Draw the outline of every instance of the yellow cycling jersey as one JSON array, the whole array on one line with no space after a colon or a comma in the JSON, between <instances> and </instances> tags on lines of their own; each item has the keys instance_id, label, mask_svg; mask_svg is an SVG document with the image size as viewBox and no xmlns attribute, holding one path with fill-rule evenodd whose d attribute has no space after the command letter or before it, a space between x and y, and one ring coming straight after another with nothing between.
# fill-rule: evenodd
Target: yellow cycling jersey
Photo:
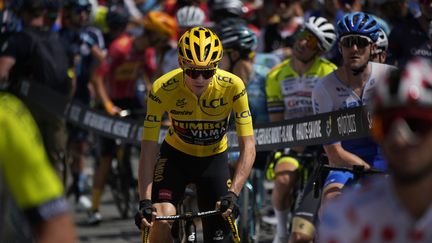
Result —
<instances>
[{"instance_id":1,"label":"yellow cycling jersey","mask_svg":"<svg viewBox=\"0 0 432 243\"><path fill-rule=\"evenodd\" d=\"M210 82L208 87L199 98L186 86L182 69L178 68L164 75L154 82L147 103L147 112L144 123L143 140L158 141L162 115L167 111L171 124L166 135L165 141L178 150L190 155L202 157L213 155L225 151L228 147L226 134L231 112L233 112L238 137L239 136L249 136L253 135L253 131L251 114L249 109L248 102L245 86L241 79L235 75L226 71L218 69Z\"/></svg>"},{"instance_id":2,"label":"yellow cycling jersey","mask_svg":"<svg viewBox=\"0 0 432 243\"><path fill-rule=\"evenodd\" d=\"M0 189L0 200L6 191L11 194L15 201L21 209L26 209L35 208L49 201L62 197L63 193L63 188L61 183L51 166L46 153L36 124L31 114L22 102L14 96L4 92L0 92L0 177L6 188Z\"/></svg>"},{"instance_id":3,"label":"yellow cycling jersey","mask_svg":"<svg viewBox=\"0 0 432 243\"><path fill-rule=\"evenodd\" d=\"M292 68L291 59L287 59L272 69L269 73L266 80L266 89L268 112L270 113L284 113L285 119L289 119L313 115L312 96L312 90L319 79L327 75L336 69L336 65L325 59L321 58L316 58L312 66L301 76Z\"/></svg>"}]
</instances>

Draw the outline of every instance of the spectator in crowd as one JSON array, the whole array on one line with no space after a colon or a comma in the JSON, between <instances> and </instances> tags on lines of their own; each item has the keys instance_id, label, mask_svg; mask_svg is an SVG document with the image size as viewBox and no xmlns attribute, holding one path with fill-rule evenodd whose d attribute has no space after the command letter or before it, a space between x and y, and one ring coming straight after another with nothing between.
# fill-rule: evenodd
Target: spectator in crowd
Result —
<instances>
[{"instance_id":1,"label":"spectator in crowd","mask_svg":"<svg viewBox=\"0 0 432 243\"><path fill-rule=\"evenodd\" d=\"M266 90L269 115L272 122L307 116L313 114L312 101L312 92L318 80L336 69L335 65L327 60L319 57L331 48L336 39L336 34L333 25L324 18L320 17L311 17L306 22L301 32L296 36L296 40L293 47L293 56L284 61L270 72L267 78L266 85ZM286 151L283 156L272 161L268 167L266 172L268 180L274 180L275 184L272 193L272 202L277 220L276 234L273 242L288 242L288 237L287 227L289 213L293 202L293 197L292 192L297 179L296 174L300 164L296 157L298 153L317 150L312 147L294 147Z\"/></svg>"},{"instance_id":2,"label":"spectator in crowd","mask_svg":"<svg viewBox=\"0 0 432 243\"><path fill-rule=\"evenodd\" d=\"M430 191L432 184L432 154L430 150L432 143L432 64L430 60L418 57L408 62L402 72L395 72L386 80L378 80L375 86L372 106L374 115L372 133L375 139L379 143L388 162L390 176L386 178L378 178L359 189L352 189L324 207L319 227L318 242L432 242L432 195Z\"/></svg>"},{"instance_id":3,"label":"spectator in crowd","mask_svg":"<svg viewBox=\"0 0 432 243\"><path fill-rule=\"evenodd\" d=\"M414 16L410 15L402 21L397 22L394 26L389 36L389 62L398 66L404 66L407 60L408 60L415 56L419 56L427 58L432 58L432 47L430 44L430 38L428 34L429 30L429 24L432 20L432 5L429 0L419 0L421 16L415 18Z\"/></svg>"},{"instance_id":4,"label":"spectator in crowd","mask_svg":"<svg viewBox=\"0 0 432 243\"><path fill-rule=\"evenodd\" d=\"M5 84L6 82L10 83L10 90L18 94L20 85L22 81L28 81L38 83L55 91L67 98L71 97L71 89L72 83L67 71L68 67L66 52L57 33L51 32L51 26L47 26L46 20L48 11L48 7L45 0L24 0L16 3L15 9L18 15L21 19L24 27L22 31L12 34L8 40L4 42L0 50L0 83ZM53 166L59 171L64 162L65 157L66 138L65 121L61 118L54 115L47 111L34 102L29 101L27 98L22 97L24 102L29 108L39 127L50 160Z\"/></svg>"},{"instance_id":5,"label":"spectator in crowd","mask_svg":"<svg viewBox=\"0 0 432 243\"><path fill-rule=\"evenodd\" d=\"M270 4L271 8L276 9L276 14L272 15L266 26L264 26L259 39L259 46L258 50L262 52L274 52L282 59L292 56L292 50L296 36L295 34L300 30L304 20L304 14L302 9L300 3L296 1L292 4L288 4L283 1L273 1L265 4Z\"/></svg>"}]
</instances>

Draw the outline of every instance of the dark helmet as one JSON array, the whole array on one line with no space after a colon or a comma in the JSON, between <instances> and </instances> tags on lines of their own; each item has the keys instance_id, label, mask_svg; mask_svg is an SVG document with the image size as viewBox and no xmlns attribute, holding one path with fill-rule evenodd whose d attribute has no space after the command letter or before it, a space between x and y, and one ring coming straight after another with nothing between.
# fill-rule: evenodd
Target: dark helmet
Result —
<instances>
[{"instance_id":1,"label":"dark helmet","mask_svg":"<svg viewBox=\"0 0 432 243\"><path fill-rule=\"evenodd\" d=\"M240 0L209 0L208 3L209 11L211 16L210 17L211 19L216 21L231 17L241 17L245 14L246 10L242 1Z\"/></svg>"},{"instance_id":2,"label":"dark helmet","mask_svg":"<svg viewBox=\"0 0 432 243\"><path fill-rule=\"evenodd\" d=\"M128 11L123 5L117 4L110 6L110 7L106 16L106 22L109 28L112 29L124 29L127 25L128 24L130 19L130 15Z\"/></svg>"},{"instance_id":3,"label":"dark helmet","mask_svg":"<svg viewBox=\"0 0 432 243\"><path fill-rule=\"evenodd\" d=\"M90 12L91 10L91 4L89 0L65 0L64 3L64 8L67 10L79 12L84 11Z\"/></svg>"},{"instance_id":4,"label":"dark helmet","mask_svg":"<svg viewBox=\"0 0 432 243\"><path fill-rule=\"evenodd\" d=\"M356 34L368 37L374 42L376 42L379 36L379 32L380 26L376 20L371 16L365 13L361 12L352 12L354 13L349 13L345 15L342 19L338 21L337 26L339 38L346 35L352 34Z\"/></svg>"},{"instance_id":5,"label":"dark helmet","mask_svg":"<svg viewBox=\"0 0 432 243\"><path fill-rule=\"evenodd\" d=\"M254 32L250 30L250 29L243 25L235 25L233 26L229 26L221 29L219 34L224 50L234 49L234 50L250 52L255 50L257 46L257 38Z\"/></svg>"},{"instance_id":6,"label":"dark helmet","mask_svg":"<svg viewBox=\"0 0 432 243\"><path fill-rule=\"evenodd\" d=\"M215 27L216 32L219 33L221 32L221 30L227 27L231 27L235 25L241 25L246 26L247 24L245 20L240 18L236 18L232 17L233 18L226 18L219 22Z\"/></svg>"}]
</instances>

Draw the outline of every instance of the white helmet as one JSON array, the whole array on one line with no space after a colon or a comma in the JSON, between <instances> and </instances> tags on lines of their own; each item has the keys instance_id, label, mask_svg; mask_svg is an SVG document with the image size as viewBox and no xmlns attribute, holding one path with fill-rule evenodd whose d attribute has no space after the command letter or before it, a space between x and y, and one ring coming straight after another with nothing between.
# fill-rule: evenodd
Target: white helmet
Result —
<instances>
[{"instance_id":1,"label":"white helmet","mask_svg":"<svg viewBox=\"0 0 432 243\"><path fill-rule=\"evenodd\" d=\"M380 53L384 51L387 51L388 47L388 39L386 34L381 28L378 32L378 38L376 42L377 48L376 53Z\"/></svg>"},{"instance_id":2,"label":"white helmet","mask_svg":"<svg viewBox=\"0 0 432 243\"><path fill-rule=\"evenodd\" d=\"M312 16L307 20L305 24L305 28L312 32L318 39L319 41L320 48L324 51L329 51L336 40L336 35L335 28L326 18L320 17L316 17Z\"/></svg>"},{"instance_id":3,"label":"white helmet","mask_svg":"<svg viewBox=\"0 0 432 243\"><path fill-rule=\"evenodd\" d=\"M187 28L197 26L202 26L205 20L205 15L203 11L198 7L194 6L186 6L179 9L176 14L177 24L178 22L179 27L183 27Z\"/></svg>"}]
</instances>

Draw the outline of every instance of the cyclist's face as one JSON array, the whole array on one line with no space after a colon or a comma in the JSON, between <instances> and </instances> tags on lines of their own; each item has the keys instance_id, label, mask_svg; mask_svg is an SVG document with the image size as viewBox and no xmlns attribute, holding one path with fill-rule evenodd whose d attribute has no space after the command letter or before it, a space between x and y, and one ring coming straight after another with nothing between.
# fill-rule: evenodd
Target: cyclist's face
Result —
<instances>
[{"instance_id":1,"label":"cyclist's face","mask_svg":"<svg viewBox=\"0 0 432 243\"><path fill-rule=\"evenodd\" d=\"M216 66L211 66L201 67L195 66L187 63L183 63L182 65L184 76L185 83L188 88L196 95L200 97L202 93L206 90L212 79L214 75L216 70Z\"/></svg>"},{"instance_id":2,"label":"cyclist's face","mask_svg":"<svg viewBox=\"0 0 432 243\"><path fill-rule=\"evenodd\" d=\"M302 61L306 61L311 60L314 56L318 54L319 50L318 43L318 39L310 32L306 30L302 30L298 35L294 44L293 51L293 55L298 59Z\"/></svg>"},{"instance_id":3,"label":"cyclist's face","mask_svg":"<svg viewBox=\"0 0 432 243\"><path fill-rule=\"evenodd\" d=\"M352 70L356 70L364 66L369 60L372 50L374 50L374 46L372 42L369 38L363 36L357 35L348 35L341 38L339 45L345 66L347 66Z\"/></svg>"},{"instance_id":4,"label":"cyclist's face","mask_svg":"<svg viewBox=\"0 0 432 243\"><path fill-rule=\"evenodd\" d=\"M392 111L382 112L376 116L376 121L375 125L381 126L382 136L378 141L381 145L383 151L395 178L404 181L413 181L417 179L421 179L423 175L432 173L432 154L430 150L432 146L432 115L432 109L420 109L411 108L408 113L406 109L401 111L396 110Z\"/></svg>"}]
</instances>

